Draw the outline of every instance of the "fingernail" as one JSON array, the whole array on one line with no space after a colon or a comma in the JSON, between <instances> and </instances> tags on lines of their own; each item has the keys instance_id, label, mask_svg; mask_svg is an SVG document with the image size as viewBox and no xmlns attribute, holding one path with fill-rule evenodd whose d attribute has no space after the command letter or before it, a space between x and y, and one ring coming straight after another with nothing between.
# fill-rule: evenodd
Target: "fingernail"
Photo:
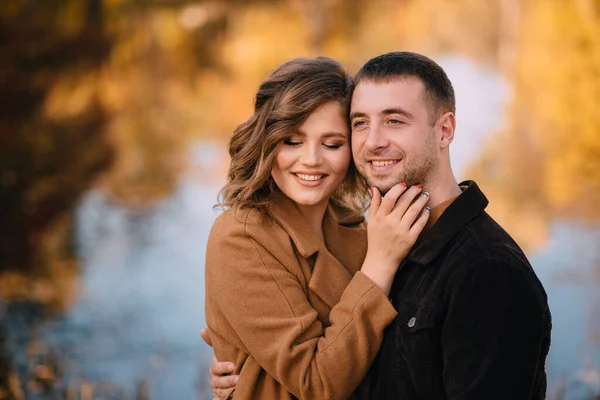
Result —
<instances>
[{"instance_id":1,"label":"fingernail","mask_svg":"<svg viewBox=\"0 0 600 400\"><path fill-rule=\"evenodd\" d=\"M417 188L422 189L423 188L422 184L419 184L415 185Z\"/></svg>"},{"instance_id":2,"label":"fingernail","mask_svg":"<svg viewBox=\"0 0 600 400\"><path fill-rule=\"evenodd\" d=\"M400 184L404 187L405 187L408 185L404 182L403 182Z\"/></svg>"},{"instance_id":3,"label":"fingernail","mask_svg":"<svg viewBox=\"0 0 600 400\"><path fill-rule=\"evenodd\" d=\"M425 207L425 211L430 212L430 207Z\"/></svg>"},{"instance_id":4,"label":"fingernail","mask_svg":"<svg viewBox=\"0 0 600 400\"><path fill-rule=\"evenodd\" d=\"M372 187L368 190L370 190L371 197L375 196L374 195L374 190Z\"/></svg>"},{"instance_id":5,"label":"fingernail","mask_svg":"<svg viewBox=\"0 0 600 400\"><path fill-rule=\"evenodd\" d=\"M429 193L425 191L422 195L425 197L429 197Z\"/></svg>"},{"instance_id":6,"label":"fingernail","mask_svg":"<svg viewBox=\"0 0 600 400\"><path fill-rule=\"evenodd\" d=\"M238 383L239 377L235 377L233 380L234 384L237 384Z\"/></svg>"},{"instance_id":7,"label":"fingernail","mask_svg":"<svg viewBox=\"0 0 600 400\"><path fill-rule=\"evenodd\" d=\"M230 365L228 367L227 366L228 372L233 372L234 368L234 366L232 365Z\"/></svg>"}]
</instances>

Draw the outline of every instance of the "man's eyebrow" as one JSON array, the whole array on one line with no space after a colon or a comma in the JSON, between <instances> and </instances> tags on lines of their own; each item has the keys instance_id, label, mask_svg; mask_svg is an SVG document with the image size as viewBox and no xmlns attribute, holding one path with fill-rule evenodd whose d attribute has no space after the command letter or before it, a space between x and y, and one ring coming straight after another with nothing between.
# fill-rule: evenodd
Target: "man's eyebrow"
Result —
<instances>
[{"instance_id":1,"label":"man's eyebrow","mask_svg":"<svg viewBox=\"0 0 600 400\"><path fill-rule=\"evenodd\" d=\"M414 119L414 115L407 111L403 109L399 108L390 108L381 111L380 114L386 115L397 114L402 115L409 119ZM351 120L355 118L367 117L367 114L366 114L362 112L354 112L350 114L350 118Z\"/></svg>"},{"instance_id":2,"label":"man's eyebrow","mask_svg":"<svg viewBox=\"0 0 600 400\"><path fill-rule=\"evenodd\" d=\"M414 115L409 112L403 109L399 108L389 108L391 109L386 109L381 112L381 114L387 115L396 114L402 115L410 119L414 119Z\"/></svg>"},{"instance_id":3,"label":"man's eyebrow","mask_svg":"<svg viewBox=\"0 0 600 400\"><path fill-rule=\"evenodd\" d=\"M368 116L364 113L360 112L354 112L350 114L350 118L351 120L355 118L364 117Z\"/></svg>"}]
</instances>

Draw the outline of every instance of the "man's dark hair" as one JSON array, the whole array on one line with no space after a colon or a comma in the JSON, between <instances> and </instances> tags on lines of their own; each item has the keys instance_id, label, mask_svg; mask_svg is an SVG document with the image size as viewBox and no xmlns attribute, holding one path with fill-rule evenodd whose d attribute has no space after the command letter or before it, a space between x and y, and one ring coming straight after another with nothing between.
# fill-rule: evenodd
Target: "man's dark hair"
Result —
<instances>
[{"instance_id":1,"label":"man's dark hair","mask_svg":"<svg viewBox=\"0 0 600 400\"><path fill-rule=\"evenodd\" d=\"M355 86L362 81L389 82L399 78L412 76L420 79L425 86L425 100L429 107L429 117L431 123L435 122L441 114L449 111L455 114L455 95L453 86L445 72L437 63L425 56L411 52L391 52L373 58L366 62L355 77Z\"/></svg>"}]
</instances>

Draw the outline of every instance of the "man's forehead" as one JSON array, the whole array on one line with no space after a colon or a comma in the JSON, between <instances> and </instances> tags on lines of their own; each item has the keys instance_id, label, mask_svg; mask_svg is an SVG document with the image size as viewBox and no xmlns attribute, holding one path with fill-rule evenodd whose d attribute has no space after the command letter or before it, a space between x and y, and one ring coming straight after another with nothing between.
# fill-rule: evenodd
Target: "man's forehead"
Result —
<instances>
[{"instance_id":1,"label":"man's forehead","mask_svg":"<svg viewBox=\"0 0 600 400\"><path fill-rule=\"evenodd\" d=\"M418 77L402 75L387 79L362 79L356 86L352 98L351 108L353 111L358 107L362 108L381 104L392 105L388 103L403 103L414 99L421 98L424 88L422 81Z\"/></svg>"}]
</instances>

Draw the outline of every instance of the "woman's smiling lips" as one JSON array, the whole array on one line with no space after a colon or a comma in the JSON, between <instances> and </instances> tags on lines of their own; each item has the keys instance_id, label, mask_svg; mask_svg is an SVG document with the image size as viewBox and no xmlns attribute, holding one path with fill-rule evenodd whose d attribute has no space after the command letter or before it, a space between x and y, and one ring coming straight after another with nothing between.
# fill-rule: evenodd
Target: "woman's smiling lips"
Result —
<instances>
[{"instance_id":1,"label":"woman's smiling lips","mask_svg":"<svg viewBox=\"0 0 600 400\"><path fill-rule=\"evenodd\" d=\"M323 183L324 179L327 175L320 171L314 171L316 172L306 173L296 172L292 173L296 179L302 186L309 187L314 187L318 186Z\"/></svg>"}]
</instances>

